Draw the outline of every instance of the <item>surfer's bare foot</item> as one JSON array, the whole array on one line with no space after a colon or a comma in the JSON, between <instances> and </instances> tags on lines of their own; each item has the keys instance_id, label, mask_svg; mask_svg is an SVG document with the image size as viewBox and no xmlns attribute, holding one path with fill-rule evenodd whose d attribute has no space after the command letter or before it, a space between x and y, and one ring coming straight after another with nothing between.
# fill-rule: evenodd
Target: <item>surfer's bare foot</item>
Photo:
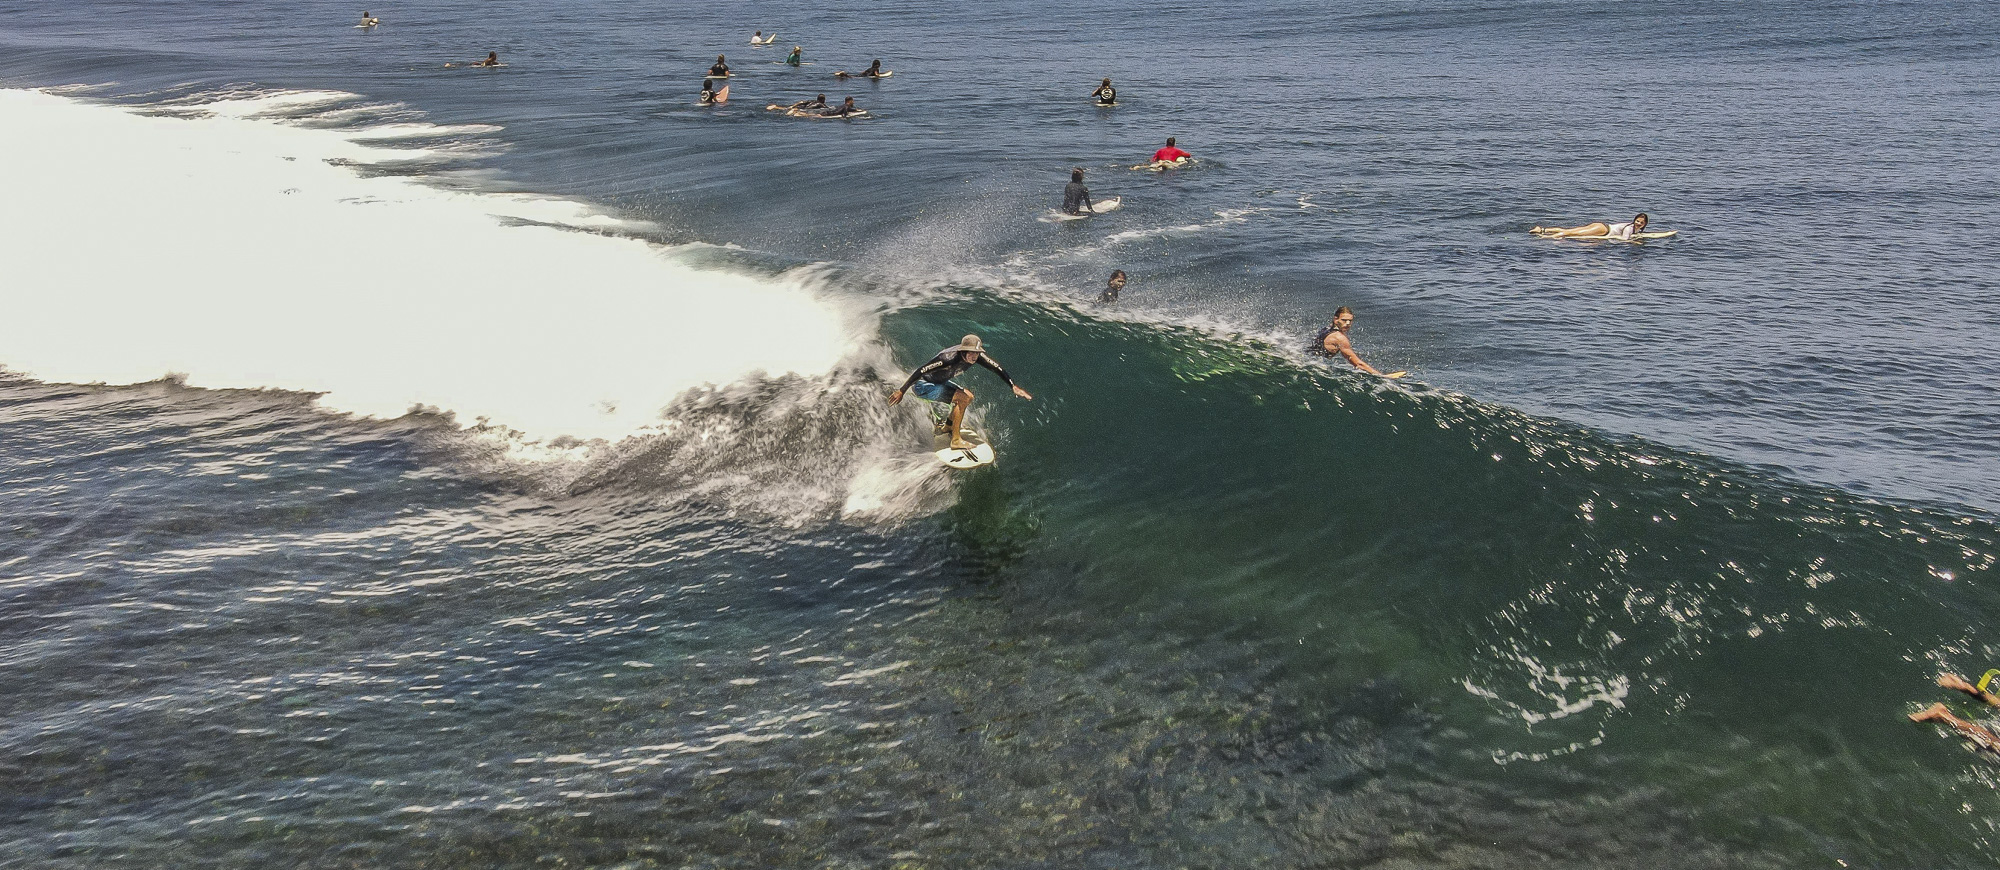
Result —
<instances>
[{"instance_id":1,"label":"surfer's bare foot","mask_svg":"<svg viewBox=\"0 0 2000 870\"><path fill-rule=\"evenodd\" d=\"M953 438L950 444L950 448L963 450L975 447L972 443L962 438Z\"/></svg>"},{"instance_id":2,"label":"surfer's bare foot","mask_svg":"<svg viewBox=\"0 0 2000 870\"><path fill-rule=\"evenodd\" d=\"M1938 676L1937 685L1941 687L1960 691L1970 694L1977 694L1978 690L1970 682L1955 674L1943 673Z\"/></svg>"},{"instance_id":3,"label":"surfer's bare foot","mask_svg":"<svg viewBox=\"0 0 2000 870\"><path fill-rule=\"evenodd\" d=\"M1946 705L1938 703L1926 709L1917 713L1910 714L1909 717L1912 721L1917 722L1948 720L1952 718Z\"/></svg>"}]
</instances>

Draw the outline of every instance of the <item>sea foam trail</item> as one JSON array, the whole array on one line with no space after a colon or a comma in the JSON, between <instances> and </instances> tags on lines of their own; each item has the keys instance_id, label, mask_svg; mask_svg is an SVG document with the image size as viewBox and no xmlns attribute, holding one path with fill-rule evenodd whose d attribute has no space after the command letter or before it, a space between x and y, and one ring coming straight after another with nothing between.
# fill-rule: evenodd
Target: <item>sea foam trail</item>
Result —
<instances>
[{"instance_id":1,"label":"sea foam trail","mask_svg":"<svg viewBox=\"0 0 2000 870\"><path fill-rule=\"evenodd\" d=\"M47 381L130 383L176 373L203 387L267 387L319 392L333 409L393 418L420 404L453 411L463 423L482 418L541 437L615 438L650 425L677 394L702 384L730 382L756 372L816 374L830 370L849 345L843 314L801 287L690 267L646 242L546 225L603 226L617 222L573 202L444 190L402 177L364 178L341 163L377 164L436 158L430 151L370 146L371 131L311 129L258 116L262 107L297 108L288 95L172 109L183 117L148 115L34 91L0 90L0 172L8 197L0 216L0 364ZM408 137L407 123L387 132Z\"/></svg>"}]
</instances>

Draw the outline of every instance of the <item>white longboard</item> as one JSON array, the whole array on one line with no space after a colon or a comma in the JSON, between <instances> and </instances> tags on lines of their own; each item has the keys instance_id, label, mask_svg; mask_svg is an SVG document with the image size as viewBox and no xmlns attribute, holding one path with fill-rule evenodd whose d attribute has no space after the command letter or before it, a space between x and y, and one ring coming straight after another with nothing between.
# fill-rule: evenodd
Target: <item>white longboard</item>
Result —
<instances>
[{"instance_id":1,"label":"white longboard","mask_svg":"<svg viewBox=\"0 0 2000 870\"><path fill-rule=\"evenodd\" d=\"M1079 220L1118 209L1122 205L1122 200L1119 196L1095 201L1092 210L1077 214L1069 214L1057 209L1052 211L1042 219L1046 221L1068 221Z\"/></svg>"},{"instance_id":2,"label":"white longboard","mask_svg":"<svg viewBox=\"0 0 2000 870\"><path fill-rule=\"evenodd\" d=\"M1664 231L1660 232L1643 232L1634 234L1630 239L1608 236L1558 236L1546 233L1535 233L1538 237L1557 240L1598 241L1641 241L1645 240L1669 238L1677 235L1677 231Z\"/></svg>"},{"instance_id":3,"label":"white longboard","mask_svg":"<svg viewBox=\"0 0 2000 870\"><path fill-rule=\"evenodd\" d=\"M982 434L969 424L962 424L961 436L974 447L963 449L951 447L948 427L935 427L932 444L933 453L942 464L955 469L968 469L990 464L995 460L994 451Z\"/></svg>"},{"instance_id":4,"label":"white longboard","mask_svg":"<svg viewBox=\"0 0 2000 870\"><path fill-rule=\"evenodd\" d=\"M1159 172L1169 169L1183 168L1191 165L1195 162L1193 158L1181 158L1173 161L1156 161L1132 166L1132 170L1142 170Z\"/></svg>"}]
</instances>

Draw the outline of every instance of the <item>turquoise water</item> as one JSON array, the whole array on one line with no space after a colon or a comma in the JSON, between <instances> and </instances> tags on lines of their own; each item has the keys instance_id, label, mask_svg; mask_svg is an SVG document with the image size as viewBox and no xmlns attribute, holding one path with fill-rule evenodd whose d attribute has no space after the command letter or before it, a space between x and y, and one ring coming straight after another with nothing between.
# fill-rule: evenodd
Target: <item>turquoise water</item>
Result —
<instances>
[{"instance_id":1,"label":"turquoise water","mask_svg":"<svg viewBox=\"0 0 2000 870\"><path fill-rule=\"evenodd\" d=\"M1983 4L1548 4L1200 9L750 5L697 15L632 6L372 8L382 28L286 6L0 6L0 74L11 180L0 382L0 866L1237 867L1978 867L1997 858L1994 762L1904 715L1947 696L1931 679L1995 667L1994 258L1977 231L1992 218L1994 12ZM968 374L1000 462L953 476L925 465L922 410L882 402L908 366L976 331L1036 399ZM1298 352L1335 304L1357 309L1356 347L1412 380L1390 386ZM1638 247L1537 241L1525 228L1645 212L1679 237ZM1125 208L1084 222L1043 224L1072 165ZM787 120L761 108L823 90L871 109L861 122ZM719 51L739 70L727 108L694 106L699 74ZM1203 161L1174 175L1128 171L1169 134ZM825 74L879 57L895 78L841 85ZM1111 268L1133 275L1117 306L1093 302ZM1110 74L1122 105L1098 111L1086 94ZM441 69L497 49L503 70ZM794 43L814 66L773 64Z\"/></svg>"}]
</instances>

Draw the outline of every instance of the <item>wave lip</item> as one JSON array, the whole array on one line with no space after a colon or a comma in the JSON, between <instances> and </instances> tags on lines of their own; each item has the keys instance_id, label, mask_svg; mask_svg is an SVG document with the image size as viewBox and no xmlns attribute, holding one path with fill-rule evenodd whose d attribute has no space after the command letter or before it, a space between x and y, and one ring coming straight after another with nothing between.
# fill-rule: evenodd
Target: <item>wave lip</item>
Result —
<instances>
[{"instance_id":1,"label":"wave lip","mask_svg":"<svg viewBox=\"0 0 2000 870\"><path fill-rule=\"evenodd\" d=\"M676 395L699 385L733 381L757 372L816 375L830 370L849 345L843 315L800 285L689 267L660 245L601 232L634 226L572 201L440 189L406 177L363 177L348 166L410 161L439 153L369 143L411 134L407 118L383 129L316 129L266 117L273 111L339 105L357 98L328 92L255 96L143 113L34 91L0 89L0 125L21 134L0 139L0 161L19 170L0 220L0 260L10 264L0 294L11 314L0 323L0 364L48 381L134 383L177 373L197 387L309 390L331 409L389 418L423 405L545 437L615 438L651 425ZM439 136L471 133L438 126Z\"/></svg>"}]
</instances>

